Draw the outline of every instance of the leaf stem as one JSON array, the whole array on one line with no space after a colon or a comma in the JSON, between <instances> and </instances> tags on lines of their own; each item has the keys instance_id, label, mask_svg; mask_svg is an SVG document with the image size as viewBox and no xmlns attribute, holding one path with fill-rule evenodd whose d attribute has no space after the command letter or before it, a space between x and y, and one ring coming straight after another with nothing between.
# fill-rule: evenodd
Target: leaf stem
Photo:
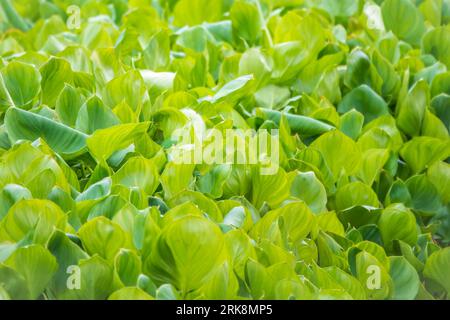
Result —
<instances>
[{"instance_id":1,"label":"leaf stem","mask_svg":"<svg viewBox=\"0 0 450 320\"><path fill-rule=\"evenodd\" d=\"M260 0L256 0L256 4L260 18L261 21L263 25L263 29L262 29L265 34L266 35L269 47L269 48L273 48L273 40L269 30L267 27L267 22L264 16L260 2Z\"/></svg>"},{"instance_id":2,"label":"leaf stem","mask_svg":"<svg viewBox=\"0 0 450 320\"><path fill-rule=\"evenodd\" d=\"M14 27L23 31L27 31L29 28L29 26L23 18L19 15L14 7L11 2L11 0L1 0L0 3L0 7L3 11L9 23Z\"/></svg>"}]
</instances>

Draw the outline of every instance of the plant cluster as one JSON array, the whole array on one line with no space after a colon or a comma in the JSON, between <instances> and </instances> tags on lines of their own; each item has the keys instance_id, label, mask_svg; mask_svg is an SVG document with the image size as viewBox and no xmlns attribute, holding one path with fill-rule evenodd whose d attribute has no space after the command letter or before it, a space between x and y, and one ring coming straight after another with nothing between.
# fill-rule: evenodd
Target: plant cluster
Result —
<instances>
[{"instance_id":1,"label":"plant cluster","mask_svg":"<svg viewBox=\"0 0 450 320\"><path fill-rule=\"evenodd\" d=\"M447 299L450 295L450 70L450 0L11 0L0 0L0 299ZM256 134L276 129L279 143L270 145L279 157L273 174L261 172L269 163L178 163L172 158L174 152L193 147L173 137L180 128L187 136L208 139L208 131L251 130ZM248 138L236 135L237 144L252 152Z\"/></svg>"}]
</instances>

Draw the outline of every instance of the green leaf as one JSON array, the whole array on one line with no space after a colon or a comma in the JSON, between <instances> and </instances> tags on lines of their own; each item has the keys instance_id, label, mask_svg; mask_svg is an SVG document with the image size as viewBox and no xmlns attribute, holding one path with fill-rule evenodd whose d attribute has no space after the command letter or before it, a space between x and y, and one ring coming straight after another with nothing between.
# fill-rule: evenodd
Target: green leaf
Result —
<instances>
[{"instance_id":1,"label":"green leaf","mask_svg":"<svg viewBox=\"0 0 450 320\"><path fill-rule=\"evenodd\" d=\"M121 301L128 300L154 300L154 298L141 289L134 287L126 287L116 291L109 296L108 300L123 300Z\"/></svg>"},{"instance_id":2,"label":"green leaf","mask_svg":"<svg viewBox=\"0 0 450 320\"><path fill-rule=\"evenodd\" d=\"M272 109L277 110L281 109L288 100L291 94L289 89L286 87L282 87L274 85L269 85L262 88L255 93L255 99L258 106L265 109Z\"/></svg>"},{"instance_id":3,"label":"green leaf","mask_svg":"<svg viewBox=\"0 0 450 320\"><path fill-rule=\"evenodd\" d=\"M65 234L61 230L56 230L52 235L47 245L49 251L56 259L58 265L58 269L47 288L52 298L59 299L63 299L70 290L67 283L71 283L71 271L70 267L77 266L82 259L87 259L88 255L74 242Z\"/></svg>"},{"instance_id":4,"label":"green leaf","mask_svg":"<svg viewBox=\"0 0 450 320\"><path fill-rule=\"evenodd\" d=\"M258 108L256 112L260 114L262 117L275 122L276 124L280 124L282 116L286 117L288 123L292 132L297 133L306 136L313 136L325 133L334 129L334 127L321 121L308 117L287 113L283 113L278 111Z\"/></svg>"},{"instance_id":5,"label":"green leaf","mask_svg":"<svg viewBox=\"0 0 450 320\"><path fill-rule=\"evenodd\" d=\"M412 202L411 199L411 195L408 189L408 188L404 182L400 180L396 180L391 186L386 197L385 204L388 205L394 203L403 203L407 206L410 206Z\"/></svg>"},{"instance_id":6,"label":"green leaf","mask_svg":"<svg viewBox=\"0 0 450 320\"><path fill-rule=\"evenodd\" d=\"M359 171L357 175L363 182L371 187L375 180L378 180L379 175L389 158L389 154L388 150L384 149L369 149L364 152L362 156L362 164Z\"/></svg>"},{"instance_id":7,"label":"green leaf","mask_svg":"<svg viewBox=\"0 0 450 320\"><path fill-rule=\"evenodd\" d=\"M373 242L365 240L356 244L354 247L358 249L366 252L369 253L385 266L386 270L390 270L390 262L389 258L386 253L384 248L377 244Z\"/></svg>"},{"instance_id":8,"label":"green leaf","mask_svg":"<svg viewBox=\"0 0 450 320\"><path fill-rule=\"evenodd\" d=\"M350 225L357 228L367 225L376 224L379 218L381 213L381 209L371 207L363 206L355 206L339 212L338 216L344 226Z\"/></svg>"},{"instance_id":9,"label":"green leaf","mask_svg":"<svg viewBox=\"0 0 450 320\"><path fill-rule=\"evenodd\" d=\"M344 236L345 234L344 228L342 224L338 218L335 212L331 211L333 212L328 212L318 215L318 224L321 230L335 234L335 235Z\"/></svg>"},{"instance_id":10,"label":"green leaf","mask_svg":"<svg viewBox=\"0 0 450 320\"><path fill-rule=\"evenodd\" d=\"M305 66L313 60L316 53L317 48L307 48L307 45L297 41L290 41L277 44L274 47L274 51L273 55L274 65L272 77L278 82L282 83L291 80L297 76ZM321 43L319 38L321 33L317 28L317 26L312 26L318 31L315 33L312 29L305 32L311 35L313 39L307 39L312 42L304 42L307 43L316 44L320 45Z\"/></svg>"},{"instance_id":11,"label":"green leaf","mask_svg":"<svg viewBox=\"0 0 450 320\"><path fill-rule=\"evenodd\" d=\"M344 98L341 102L338 107L338 112L344 113L349 111L355 109L364 115L364 119L366 124L374 119L383 115L389 114L388 107L385 101L375 92L371 88L366 85L363 85L359 87L354 89L348 94Z\"/></svg>"},{"instance_id":12,"label":"green leaf","mask_svg":"<svg viewBox=\"0 0 450 320\"><path fill-rule=\"evenodd\" d=\"M360 282L349 274L342 270L338 268L333 266L334 267L327 267L326 270L337 283L345 289L345 291L349 293L355 300L362 300L366 298L366 295L363 287Z\"/></svg>"},{"instance_id":13,"label":"green leaf","mask_svg":"<svg viewBox=\"0 0 450 320\"><path fill-rule=\"evenodd\" d=\"M106 129L98 130L87 139L87 145L91 154L99 161L108 159L114 152L130 146L133 142L147 131L149 123L132 124L124 124L111 127Z\"/></svg>"},{"instance_id":14,"label":"green leaf","mask_svg":"<svg viewBox=\"0 0 450 320\"><path fill-rule=\"evenodd\" d=\"M24 279L26 281L29 293L31 299L37 299L47 286L56 271L58 267L56 260L50 253L50 252L40 245L32 245L34 246L25 247L17 249L8 259L5 264L19 273Z\"/></svg>"},{"instance_id":15,"label":"green leaf","mask_svg":"<svg viewBox=\"0 0 450 320\"><path fill-rule=\"evenodd\" d=\"M246 282L250 289L250 292L253 299L263 299L267 297L268 293L268 289L272 285L271 280L268 274L266 269L258 262L253 260L249 260L246 266Z\"/></svg>"},{"instance_id":16,"label":"green leaf","mask_svg":"<svg viewBox=\"0 0 450 320\"><path fill-rule=\"evenodd\" d=\"M163 284L165 285L160 286L156 292L156 299L159 300L178 300L181 298L179 293L172 285L168 284Z\"/></svg>"},{"instance_id":17,"label":"green leaf","mask_svg":"<svg viewBox=\"0 0 450 320\"><path fill-rule=\"evenodd\" d=\"M285 172L282 168L278 168L275 174L269 175L263 175L260 169L260 167L256 167L252 172L252 186L251 201L254 206L258 209L262 207L265 203L273 208L280 204L284 200L286 199L289 193L289 187L287 177Z\"/></svg>"},{"instance_id":18,"label":"green leaf","mask_svg":"<svg viewBox=\"0 0 450 320\"><path fill-rule=\"evenodd\" d=\"M450 292L450 279L447 271L450 265L450 248L444 248L444 249L434 252L427 260L425 265L424 274L425 277L434 281L441 285L446 291L448 296Z\"/></svg>"},{"instance_id":19,"label":"green leaf","mask_svg":"<svg viewBox=\"0 0 450 320\"><path fill-rule=\"evenodd\" d=\"M397 151L402 147L403 143L403 139L401 134L396 125L395 118L388 116L383 116L373 121L364 127L362 134L358 140L358 144L363 151L370 150L368 149L386 148L390 147L393 151Z\"/></svg>"},{"instance_id":20,"label":"green leaf","mask_svg":"<svg viewBox=\"0 0 450 320\"><path fill-rule=\"evenodd\" d=\"M212 102L214 103L225 100L229 101L233 101L237 100L243 96L247 94L246 89L248 89L248 86L254 78L253 75L244 75L229 82L219 89L216 93L212 98Z\"/></svg>"},{"instance_id":21,"label":"green leaf","mask_svg":"<svg viewBox=\"0 0 450 320\"><path fill-rule=\"evenodd\" d=\"M323 8L335 17L343 18L347 18L352 16L356 14L360 11L361 5L361 1L357 0L349 0L337 1L329 0L325 0L321 2L321 7Z\"/></svg>"},{"instance_id":22,"label":"green leaf","mask_svg":"<svg viewBox=\"0 0 450 320\"><path fill-rule=\"evenodd\" d=\"M152 37L148 45L144 51L144 63L148 69L156 71L163 70L167 67L170 62L170 40L168 32L160 31ZM115 93L117 98L119 94Z\"/></svg>"},{"instance_id":23,"label":"green leaf","mask_svg":"<svg viewBox=\"0 0 450 320\"><path fill-rule=\"evenodd\" d=\"M169 199L178 193L189 188L190 183L192 182L195 165L187 164L176 164L173 162L169 162L166 166L162 174L160 179L165 195L165 197Z\"/></svg>"},{"instance_id":24,"label":"green leaf","mask_svg":"<svg viewBox=\"0 0 450 320\"><path fill-rule=\"evenodd\" d=\"M335 130L330 132L329 132L322 135L312 143L310 147L317 150L321 153L336 180L339 176L344 169L346 174L351 174L357 171L360 161L360 150L354 141L339 131ZM336 148L339 144L340 148Z\"/></svg>"},{"instance_id":25,"label":"green leaf","mask_svg":"<svg viewBox=\"0 0 450 320\"><path fill-rule=\"evenodd\" d=\"M258 9L258 4L254 2L239 0L234 2L230 10L230 18L232 23L233 33L236 39L241 39L245 41L249 44L256 44L261 35L261 31L263 27L263 23L261 20L260 12Z\"/></svg>"},{"instance_id":26,"label":"green leaf","mask_svg":"<svg viewBox=\"0 0 450 320\"><path fill-rule=\"evenodd\" d=\"M235 207L228 212L225 216L223 220L223 224L226 225L237 228L249 229L248 225L251 225L251 217L250 213L246 208L242 206L237 206L239 207Z\"/></svg>"},{"instance_id":27,"label":"green leaf","mask_svg":"<svg viewBox=\"0 0 450 320\"><path fill-rule=\"evenodd\" d=\"M432 1L434 0L426 0L419 7L421 11L424 16L429 22L433 24L434 27L438 27L441 25L443 12L443 4L444 4L442 0Z\"/></svg>"},{"instance_id":28,"label":"green leaf","mask_svg":"<svg viewBox=\"0 0 450 320\"><path fill-rule=\"evenodd\" d=\"M211 3L207 0L179 0L175 6L174 11L174 17L175 19L174 24L178 26L193 25L201 24L203 22L212 22L220 20L222 15L222 1ZM206 7L209 10L205 10ZM187 11L190 14L186 14Z\"/></svg>"},{"instance_id":29,"label":"green leaf","mask_svg":"<svg viewBox=\"0 0 450 320\"><path fill-rule=\"evenodd\" d=\"M373 256L369 253L362 251L356 255L356 277L358 278L366 292L367 297L370 299L379 300L388 298L389 295L393 289L393 283L385 267Z\"/></svg>"},{"instance_id":30,"label":"green leaf","mask_svg":"<svg viewBox=\"0 0 450 320\"><path fill-rule=\"evenodd\" d=\"M0 221L5 217L11 207L16 203L23 199L31 199L32 195L29 190L19 185L11 184L5 186L2 190L0 194Z\"/></svg>"},{"instance_id":31,"label":"green leaf","mask_svg":"<svg viewBox=\"0 0 450 320\"><path fill-rule=\"evenodd\" d=\"M437 191L440 193L443 203L450 203L450 164L443 162L437 162L428 168L428 172L427 170L427 175L429 179L435 186Z\"/></svg>"},{"instance_id":32,"label":"green leaf","mask_svg":"<svg viewBox=\"0 0 450 320\"><path fill-rule=\"evenodd\" d=\"M372 87L376 92L380 92L381 88L382 80L371 63L370 59L366 53L358 49L356 49L349 54L347 64L347 69L344 78L344 82L347 87L354 89L359 87L365 85ZM357 93L353 94L354 97L359 96L369 95L369 99L373 99L375 97L373 93L367 93L368 89L360 89ZM383 107L377 106L381 109Z\"/></svg>"},{"instance_id":33,"label":"green leaf","mask_svg":"<svg viewBox=\"0 0 450 320\"><path fill-rule=\"evenodd\" d=\"M437 117L444 123L446 127L448 132L450 132L450 95L442 94L437 96L431 101L431 107L433 108L431 109L435 111Z\"/></svg>"},{"instance_id":34,"label":"green leaf","mask_svg":"<svg viewBox=\"0 0 450 320\"><path fill-rule=\"evenodd\" d=\"M224 243L223 236L219 228L211 222L201 217L187 216L175 221L163 230L156 243L153 253L145 263L144 271L147 271L149 275L159 283L170 283L176 286L184 294L193 289L198 289L207 276L219 265L224 262Z\"/></svg>"},{"instance_id":35,"label":"green leaf","mask_svg":"<svg viewBox=\"0 0 450 320\"><path fill-rule=\"evenodd\" d=\"M6 16L7 19L14 27L24 31L28 30L30 26L29 25L17 12L14 5L10 2L12 1L6 0L8 1L3 1L0 6L2 10Z\"/></svg>"},{"instance_id":36,"label":"green leaf","mask_svg":"<svg viewBox=\"0 0 450 320\"><path fill-rule=\"evenodd\" d=\"M379 207L379 202L376 193L367 185L361 182L356 181L345 185L337 190L336 197L336 206L339 211L356 206L364 206Z\"/></svg>"},{"instance_id":37,"label":"green leaf","mask_svg":"<svg viewBox=\"0 0 450 320\"><path fill-rule=\"evenodd\" d=\"M424 118L422 130L422 135L427 136L434 137L445 140L449 138L449 134L448 130L445 125L439 118L429 111L427 110Z\"/></svg>"},{"instance_id":38,"label":"green leaf","mask_svg":"<svg viewBox=\"0 0 450 320\"><path fill-rule=\"evenodd\" d=\"M51 107L54 107L57 99L61 92L64 88L67 83L72 84L72 71L71 66L66 60L58 58L51 58L40 70L42 77L41 85L42 87L42 99L43 103Z\"/></svg>"},{"instance_id":39,"label":"green leaf","mask_svg":"<svg viewBox=\"0 0 450 320\"><path fill-rule=\"evenodd\" d=\"M6 66L2 71L4 84L10 98L13 105L19 108L30 108L33 101L40 92L40 84L41 78L39 72L31 65L16 61L13 61Z\"/></svg>"},{"instance_id":40,"label":"green leaf","mask_svg":"<svg viewBox=\"0 0 450 320\"><path fill-rule=\"evenodd\" d=\"M259 239L266 239L275 242L282 241L283 238L294 243L306 237L313 228L315 222L314 215L303 201L289 203L282 207L268 212L254 227L251 232L252 237Z\"/></svg>"},{"instance_id":41,"label":"green leaf","mask_svg":"<svg viewBox=\"0 0 450 320\"><path fill-rule=\"evenodd\" d=\"M318 214L326 211L327 197L326 191L323 185L317 178L313 172L299 172L293 177L290 191L291 195L299 199L304 201L315 214Z\"/></svg>"},{"instance_id":42,"label":"green leaf","mask_svg":"<svg viewBox=\"0 0 450 320\"><path fill-rule=\"evenodd\" d=\"M115 258L114 265L115 263L115 269L120 278L122 283L126 286L132 286L137 285L138 278L141 273L141 260L139 256L134 252L130 250L125 249L121 249Z\"/></svg>"},{"instance_id":43,"label":"green leaf","mask_svg":"<svg viewBox=\"0 0 450 320\"><path fill-rule=\"evenodd\" d=\"M98 130L108 128L119 124L120 122L113 112L103 104L102 100L95 96L93 96L84 103L79 110L76 120L76 128L81 131L87 134L91 134Z\"/></svg>"},{"instance_id":44,"label":"green leaf","mask_svg":"<svg viewBox=\"0 0 450 320\"><path fill-rule=\"evenodd\" d=\"M67 218L63 211L51 201L47 200L41 200L33 199L31 200L22 200L13 205L4 219L0 223L0 241L7 241L18 242L30 234L31 234L34 243L45 244L51 235L55 227L64 230L66 224Z\"/></svg>"},{"instance_id":45,"label":"green leaf","mask_svg":"<svg viewBox=\"0 0 450 320\"><path fill-rule=\"evenodd\" d=\"M154 72L150 70L141 70L140 72L143 79L145 85L148 90L149 94L156 96L160 95L163 92L168 91L172 89L174 85L175 73L171 72Z\"/></svg>"},{"instance_id":46,"label":"green leaf","mask_svg":"<svg viewBox=\"0 0 450 320\"><path fill-rule=\"evenodd\" d=\"M226 181L231 175L232 167L229 165L217 165L212 168L208 173L201 177L197 181L197 187L202 193L206 194L212 198L215 199L222 197L223 193L223 187Z\"/></svg>"},{"instance_id":47,"label":"green leaf","mask_svg":"<svg viewBox=\"0 0 450 320\"><path fill-rule=\"evenodd\" d=\"M218 207L215 202L200 192L196 192L188 190L185 190L178 193L173 197L169 200L168 204L172 207L185 203L191 203L196 206L206 214L214 221L218 222L222 220L222 215ZM165 215L169 215L169 211L168 213Z\"/></svg>"},{"instance_id":48,"label":"green leaf","mask_svg":"<svg viewBox=\"0 0 450 320\"><path fill-rule=\"evenodd\" d=\"M1 301L10 300L10 296L9 295L6 291L1 285L0 287L0 299Z\"/></svg>"},{"instance_id":49,"label":"green leaf","mask_svg":"<svg viewBox=\"0 0 450 320\"><path fill-rule=\"evenodd\" d=\"M283 82L291 80L306 66L314 60L325 45L326 34L319 21L310 15L301 16L293 12L289 12L281 18L274 31L273 61L274 65L274 71L271 77L278 82Z\"/></svg>"},{"instance_id":50,"label":"green leaf","mask_svg":"<svg viewBox=\"0 0 450 320\"><path fill-rule=\"evenodd\" d=\"M130 159L112 176L112 180L114 184L120 184L125 186L129 188L134 188L138 187L145 191L147 195L152 195L158 187L159 183L159 174L157 169L153 161L140 157L135 157Z\"/></svg>"},{"instance_id":51,"label":"green leaf","mask_svg":"<svg viewBox=\"0 0 450 320\"><path fill-rule=\"evenodd\" d=\"M56 101L55 110L63 123L69 126L74 127L78 116L78 113L83 103L83 99L81 95L77 89L67 84L61 92Z\"/></svg>"},{"instance_id":52,"label":"green leaf","mask_svg":"<svg viewBox=\"0 0 450 320\"><path fill-rule=\"evenodd\" d=\"M11 299L22 300L27 300L31 299L28 284L23 276L17 271L2 264L0 266L0 282L6 293Z\"/></svg>"},{"instance_id":53,"label":"green leaf","mask_svg":"<svg viewBox=\"0 0 450 320\"><path fill-rule=\"evenodd\" d=\"M79 289L68 290L60 295L59 299L64 300L106 300L116 289L114 283L114 269L103 259L97 255L90 258L82 260L78 263L78 270L67 276L80 276Z\"/></svg>"},{"instance_id":54,"label":"green leaf","mask_svg":"<svg viewBox=\"0 0 450 320\"><path fill-rule=\"evenodd\" d=\"M384 97L390 97L396 93L400 86L400 77L397 73L394 66L387 57L384 57L378 50L374 52L372 58L373 64L383 81L382 87L381 88L381 92Z\"/></svg>"},{"instance_id":55,"label":"green leaf","mask_svg":"<svg viewBox=\"0 0 450 320\"><path fill-rule=\"evenodd\" d=\"M450 36L450 26L443 26L431 30L426 33L423 38L422 43L422 48L424 53L428 53L433 55L447 66L447 68L450 68L450 46L448 41L444 41Z\"/></svg>"},{"instance_id":56,"label":"green leaf","mask_svg":"<svg viewBox=\"0 0 450 320\"><path fill-rule=\"evenodd\" d=\"M111 108L113 108L124 101L129 105L134 112L138 113L141 111L143 98L146 91L144 80L142 75L137 71L130 71L125 74L114 79L107 84L105 90L103 97L104 97L105 104Z\"/></svg>"},{"instance_id":57,"label":"green leaf","mask_svg":"<svg viewBox=\"0 0 450 320\"><path fill-rule=\"evenodd\" d=\"M357 140L362 130L364 122L364 115L354 109L353 109L341 116L339 130L354 140Z\"/></svg>"},{"instance_id":58,"label":"green leaf","mask_svg":"<svg viewBox=\"0 0 450 320\"><path fill-rule=\"evenodd\" d=\"M419 210L423 213L434 215L438 212L441 207L441 200L438 191L428 177L424 175L418 175L410 178L406 181L406 185L411 196L411 205L415 210Z\"/></svg>"},{"instance_id":59,"label":"green leaf","mask_svg":"<svg viewBox=\"0 0 450 320\"><path fill-rule=\"evenodd\" d=\"M109 261L112 261L121 248L130 248L130 242L129 235L123 231L120 226L104 217L98 217L89 221L82 226L78 233L83 244L87 252L91 255L97 254Z\"/></svg>"},{"instance_id":60,"label":"green leaf","mask_svg":"<svg viewBox=\"0 0 450 320\"><path fill-rule=\"evenodd\" d=\"M425 30L424 20L422 15L418 8L409 0L388 0L383 2L382 11L383 19L386 29L391 31L399 38L414 44L418 44Z\"/></svg>"},{"instance_id":61,"label":"green leaf","mask_svg":"<svg viewBox=\"0 0 450 320\"><path fill-rule=\"evenodd\" d=\"M337 65L343 61L345 57L342 52L338 52L338 53L326 55L308 65L301 71L300 76L298 82L300 86L299 91L310 94L314 94L320 97L322 92L314 92L316 91L320 91L321 87L321 82L327 79L327 74L333 74L336 70ZM340 100L341 96L340 90L336 90L336 88L331 88L332 92L335 92L339 99L329 99L333 102ZM325 93L324 95L328 97Z\"/></svg>"},{"instance_id":62,"label":"green leaf","mask_svg":"<svg viewBox=\"0 0 450 320\"><path fill-rule=\"evenodd\" d=\"M434 97L438 95L443 93L448 94L450 94L450 87L449 83L450 77L450 72L445 72L446 68L443 64L438 62L438 63L434 64L440 66L440 73L435 75L434 76L431 82L431 96Z\"/></svg>"},{"instance_id":63,"label":"green leaf","mask_svg":"<svg viewBox=\"0 0 450 320\"><path fill-rule=\"evenodd\" d=\"M91 185L82 193L78 195L76 199L77 201L94 200L102 199L110 194L111 190L112 181L110 177L108 177Z\"/></svg>"},{"instance_id":64,"label":"green leaf","mask_svg":"<svg viewBox=\"0 0 450 320\"><path fill-rule=\"evenodd\" d=\"M419 276L413 266L403 257L390 257L391 265L389 273L393 281L394 287L394 294L393 299L400 300L411 300L415 299L419 291L420 284L420 280Z\"/></svg>"},{"instance_id":65,"label":"green leaf","mask_svg":"<svg viewBox=\"0 0 450 320\"><path fill-rule=\"evenodd\" d=\"M400 152L400 154L405 161L410 166L414 173L420 173L426 168L434 164L435 162L443 160L450 156L450 144L448 140L447 141L435 138L427 137L415 137L404 145Z\"/></svg>"},{"instance_id":66,"label":"green leaf","mask_svg":"<svg viewBox=\"0 0 450 320\"><path fill-rule=\"evenodd\" d=\"M15 108L10 108L7 112L5 118L5 123L8 134L12 142L24 139L26 140L33 141L39 138L44 139L51 148L65 158L71 159L84 153L86 149L86 135L78 131L59 123L37 114Z\"/></svg>"},{"instance_id":67,"label":"green leaf","mask_svg":"<svg viewBox=\"0 0 450 320\"><path fill-rule=\"evenodd\" d=\"M397 125L401 130L410 136L418 136L421 128L425 113L426 108L429 103L430 96L429 89L427 82L422 80L415 84L404 97L400 97L397 107Z\"/></svg>"},{"instance_id":68,"label":"green leaf","mask_svg":"<svg viewBox=\"0 0 450 320\"><path fill-rule=\"evenodd\" d=\"M412 245L416 244L418 236L418 232L416 223L416 219L413 213L400 204L395 204L384 209L378 223L383 241L387 248L392 248L393 242L395 240L400 240Z\"/></svg>"},{"instance_id":69,"label":"green leaf","mask_svg":"<svg viewBox=\"0 0 450 320\"><path fill-rule=\"evenodd\" d=\"M250 237L246 233L239 229L235 229L228 232L224 235L226 246L229 251L229 255L236 273L240 279L245 279L245 266L249 258L253 258L256 259L256 254L254 246Z\"/></svg>"}]
</instances>

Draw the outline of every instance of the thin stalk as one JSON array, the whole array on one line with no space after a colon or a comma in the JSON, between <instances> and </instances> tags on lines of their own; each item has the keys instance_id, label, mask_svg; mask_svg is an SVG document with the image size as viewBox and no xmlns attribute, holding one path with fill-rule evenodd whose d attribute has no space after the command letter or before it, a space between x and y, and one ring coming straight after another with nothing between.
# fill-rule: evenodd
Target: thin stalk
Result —
<instances>
[{"instance_id":1,"label":"thin stalk","mask_svg":"<svg viewBox=\"0 0 450 320\"><path fill-rule=\"evenodd\" d=\"M313 136L323 134L336 128L324 122L309 117L287 113L283 113L279 111L269 109L259 108L256 114L274 122L279 125L283 114L286 118L288 123L291 129L294 133L298 133L305 136Z\"/></svg>"},{"instance_id":2,"label":"thin stalk","mask_svg":"<svg viewBox=\"0 0 450 320\"><path fill-rule=\"evenodd\" d=\"M256 3L261 22L263 25L263 31L265 34L266 35L269 47L269 48L273 48L273 40L269 30L267 27L267 22L265 18L262 10L261 5L259 0L257 0Z\"/></svg>"},{"instance_id":3,"label":"thin stalk","mask_svg":"<svg viewBox=\"0 0 450 320\"><path fill-rule=\"evenodd\" d=\"M14 7L11 2L11 0L0 0L0 7L3 11L9 23L14 27L23 31L27 31L29 28L29 26L23 18L19 15Z\"/></svg>"}]
</instances>

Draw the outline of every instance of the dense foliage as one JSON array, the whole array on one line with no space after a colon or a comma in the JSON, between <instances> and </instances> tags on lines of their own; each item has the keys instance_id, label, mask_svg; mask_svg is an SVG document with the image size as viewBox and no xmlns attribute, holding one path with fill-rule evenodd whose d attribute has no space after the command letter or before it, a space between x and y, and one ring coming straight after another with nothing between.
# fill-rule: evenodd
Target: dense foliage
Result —
<instances>
[{"instance_id":1,"label":"dense foliage","mask_svg":"<svg viewBox=\"0 0 450 320\"><path fill-rule=\"evenodd\" d=\"M0 299L435 299L450 297L450 136L450 0L1 0L0 13ZM172 137L181 127L188 136L206 135L207 129L279 130L279 167L272 176L260 173L267 163L249 164L223 163L176 163L170 153L188 147ZM250 150L249 141L243 138L238 143Z\"/></svg>"}]
</instances>

